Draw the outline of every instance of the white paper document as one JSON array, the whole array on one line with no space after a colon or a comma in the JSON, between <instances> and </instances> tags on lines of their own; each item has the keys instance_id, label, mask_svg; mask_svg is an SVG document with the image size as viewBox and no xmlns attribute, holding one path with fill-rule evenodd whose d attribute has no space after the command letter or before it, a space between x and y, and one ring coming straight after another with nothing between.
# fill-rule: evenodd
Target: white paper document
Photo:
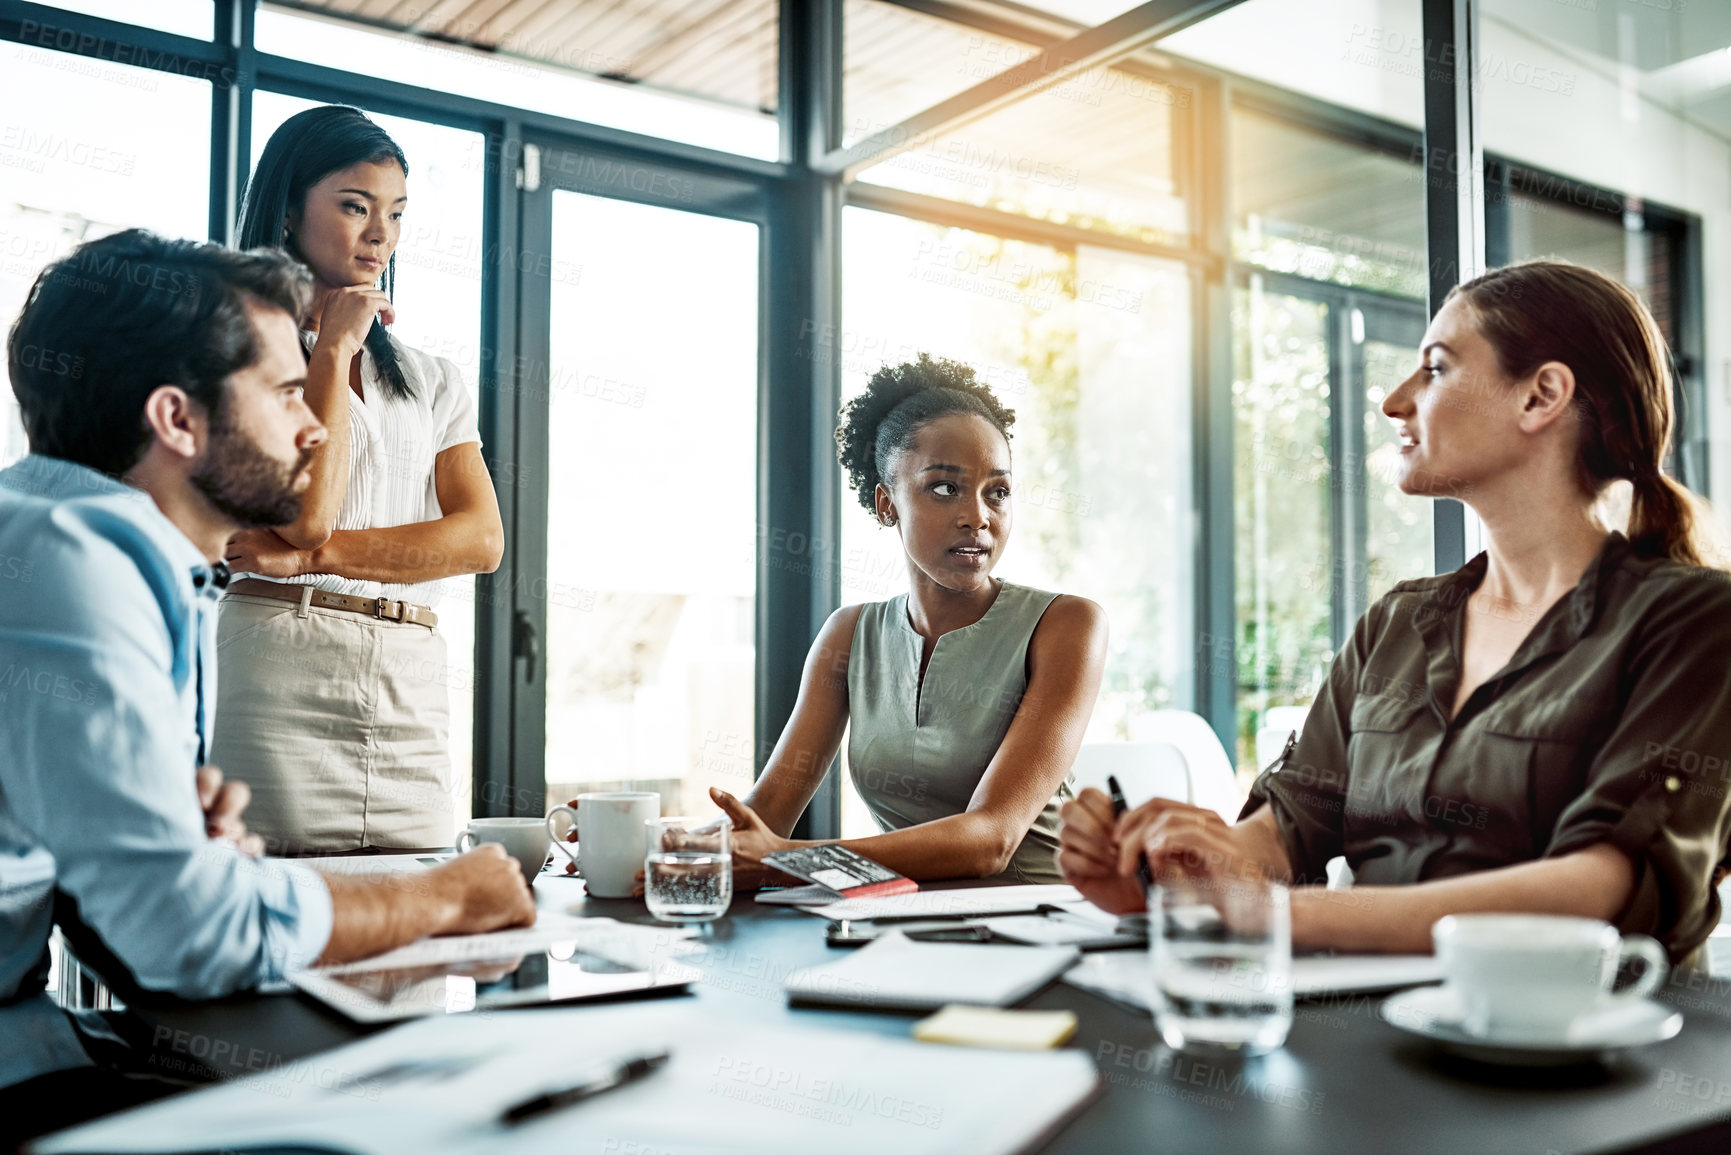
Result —
<instances>
[{"instance_id":1,"label":"white paper document","mask_svg":"<svg viewBox=\"0 0 1731 1155\"><path fill-rule=\"evenodd\" d=\"M432 852L425 854L383 854L293 858L282 860L298 866L308 867L323 874L351 878L371 878L383 876L414 875L422 874L454 858L454 852Z\"/></svg>"},{"instance_id":2,"label":"white paper document","mask_svg":"<svg viewBox=\"0 0 1731 1155\"><path fill-rule=\"evenodd\" d=\"M1432 955L1346 955L1328 957L1298 957L1293 960L1293 989L1295 998L1317 998L1331 995L1391 990L1441 981L1441 963ZM1089 955L1063 976L1066 983L1142 1009L1152 1009L1154 1001L1153 980L1149 957L1145 951L1124 951Z\"/></svg>"},{"instance_id":3,"label":"white paper document","mask_svg":"<svg viewBox=\"0 0 1731 1155\"><path fill-rule=\"evenodd\" d=\"M127 1112L42 1140L40 1152L148 1153L312 1144L364 1155L491 1155L517 1152L580 1155L627 1152L788 1152L1004 1155L1037 1148L1096 1092L1099 1076L1087 1053L1077 1050L1025 1053L979 1049L959 1063L954 1049L864 1033L761 1026L708 1014L688 1003L525 1011L423 1019L326 1053ZM507 1107L540 1093L586 1081L622 1060L664 1047L672 1054L665 1067L619 1088L509 1128L498 1120Z\"/></svg>"},{"instance_id":4,"label":"white paper document","mask_svg":"<svg viewBox=\"0 0 1731 1155\"><path fill-rule=\"evenodd\" d=\"M892 1009L935 1009L951 1003L1004 1007L1019 1001L1064 973L1080 955L1074 947L1036 947L911 941L894 931L833 962L789 974L785 986L792 1000L846 1006Z\"/></svg>"},{"instance_id":5,"label":"white paper document","mask_svg":"<svg viewBox=\"0 0 1731 1155\"><path fill-rule=\"evenodd\" d=\"M889 917L936 917L993 914L1009 911L1031 911L1043 904L1056 905L1081 901L1081 897L1074 887L1058 884L946 889L872 898L848 899L822 906L804 907L809 913L834 920L865 920Z\"/></svg>"},{"instance_id":6,"label":"white paper document","mask_svg":"<svg viewBox=\"0 0 1731 1155\"><path fill-rule=\"evenodd\" d=\"M575 942L584 950L621 963L638 964L660 960L696 947L685 945L697 932L688 927L631 924L601 917L582 917L541 909L535 926L471 935L428 937L362 961L322 969L352 971L432 966L445 963L509 957L545 950L556 943Z\"/></svg>"}]
</instances>

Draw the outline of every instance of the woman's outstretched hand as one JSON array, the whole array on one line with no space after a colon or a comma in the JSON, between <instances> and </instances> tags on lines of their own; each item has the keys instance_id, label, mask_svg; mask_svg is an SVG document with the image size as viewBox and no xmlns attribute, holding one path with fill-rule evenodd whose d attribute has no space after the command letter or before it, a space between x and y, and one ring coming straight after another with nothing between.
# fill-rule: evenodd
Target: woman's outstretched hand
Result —
<instances>
[{"instance_id":1,"label":"woman's outstretched hand","mask_svg":"<svg viewBox=\"0 0 1731 1155\"><path fill-rule=\"evenodd\" d=\"M767 886L798 884L798 880L763 863L765 855L793 846L792 842L776 834L752 808L725 791L712 787L709 792L711 798L733 822L732 843L732 865L733 885L739 889L751 889Z\"/></svg>"}]
</instances>

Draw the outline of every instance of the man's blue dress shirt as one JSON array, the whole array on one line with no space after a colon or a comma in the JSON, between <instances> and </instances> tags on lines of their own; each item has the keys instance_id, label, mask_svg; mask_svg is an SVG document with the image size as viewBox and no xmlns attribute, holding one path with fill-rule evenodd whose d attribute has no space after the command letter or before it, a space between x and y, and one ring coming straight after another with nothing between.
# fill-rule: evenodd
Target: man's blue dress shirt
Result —
<instances>
[{"instance_id":1,"label":"man's blue dress shirt","mask_svg":"<svg viewBox=\"0 0 1731 1155\"><path fill-rule=\"evenodd\" d=\"M44 994L47 945L56 914L71 937L71 923L122 981L187 997L213 997L252 987L312 963L325 947L333 924L330 892L316 872L277 860L252 858L207 837L195 785L216 703L214 624L218 591L210 564L146 494L79 465L34 454L0 473L0 1041L0 1086L90 1062L70 1021Z\"/></svg>"}]
</instances>

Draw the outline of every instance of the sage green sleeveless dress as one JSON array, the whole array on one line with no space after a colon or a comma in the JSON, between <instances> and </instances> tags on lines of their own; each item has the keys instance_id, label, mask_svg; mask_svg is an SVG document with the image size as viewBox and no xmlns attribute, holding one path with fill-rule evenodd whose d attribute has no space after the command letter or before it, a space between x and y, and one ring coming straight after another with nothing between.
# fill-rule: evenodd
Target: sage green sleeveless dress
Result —
<instances>
[{"instance_id":1,"label":"sage green sleeveless dress","mask_svg":"<svg viewBox=\"0 0 1731 1155\"><path fill-rule=\"evenodd\" d=\"M863 605L850 650L848 759L852 781L880 828L887 832L964 812L1020 705L1027 685L1026 658L1031 635L1056 594L1003 582L996 598L980 621L938 637L922 684L919 672L923 641L908 619L907 595ZM1023 883L1061 883L1056 862L1059 805L1074 794L1069 776L1046 805L999 879Z\"/></svg>"}]
</instances>

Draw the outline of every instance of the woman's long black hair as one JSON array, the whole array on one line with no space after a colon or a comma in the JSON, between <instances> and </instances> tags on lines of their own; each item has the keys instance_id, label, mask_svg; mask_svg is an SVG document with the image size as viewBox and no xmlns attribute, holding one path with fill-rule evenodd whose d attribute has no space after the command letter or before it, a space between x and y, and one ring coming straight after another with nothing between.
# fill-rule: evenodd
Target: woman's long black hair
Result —
<instances>
[{"instance_id":1,"label":"woman's long black hair","mask_svg":"<svg viewBox=\"0 0 1731 1155\"><path fill-rule=\"evenodd\" d=\"M386 132L357 108L344 105L329 105L306 110L288 119L273 133L247 186L239 221L237 242L238 248L281 247L301 258L285 224L290 211L304 211L307 190L331 174L359 163L395 161L407 177L408 163L402 150ZM384 326L375 318L365 340L387 393L406 400L415 395L397 350ZM384 289L388 296L394 292L395 253L385 270Z\"/></svg>"}]
</instances>

